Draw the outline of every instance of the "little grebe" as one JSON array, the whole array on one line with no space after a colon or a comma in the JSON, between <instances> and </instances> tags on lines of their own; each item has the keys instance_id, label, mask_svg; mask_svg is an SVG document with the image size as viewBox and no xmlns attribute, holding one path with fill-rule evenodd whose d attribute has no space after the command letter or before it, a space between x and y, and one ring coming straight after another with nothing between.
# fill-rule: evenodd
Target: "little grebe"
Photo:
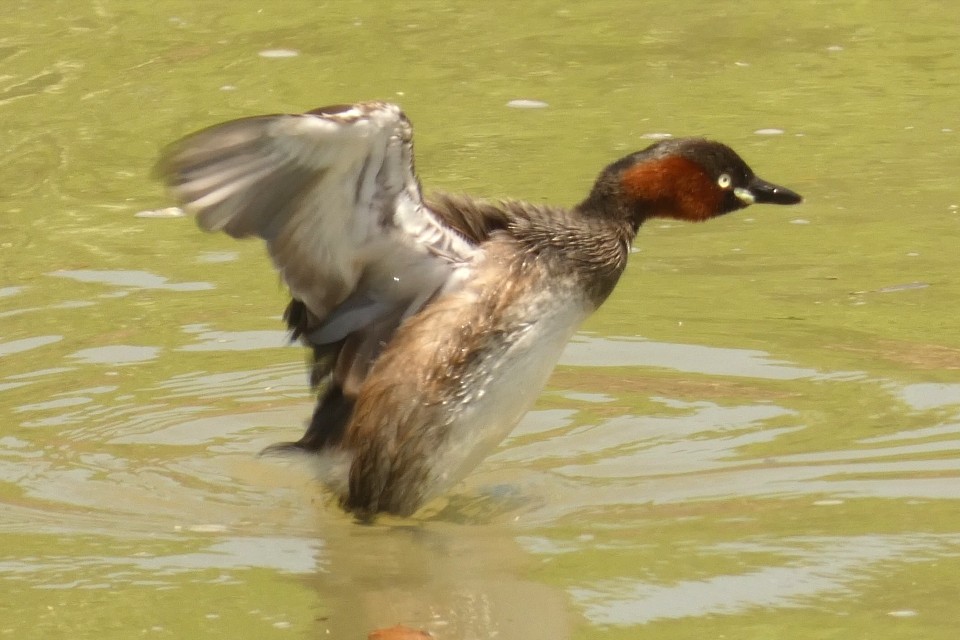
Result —
<instances>
[{"instance_id":1,"label":"little grebe","mask_svg":"<svg viewBox=\"0 0 960 640\"><path fill-rule=\"evenodd\" d=\"M213 126L173 144L163 155L158 168L176 198L206 230L261 238L293 297L284 315L292 334L312 350L311 384L322 389L310 423L302 439L270 448L318 453L326 482L339 494L342 507L365 519L382 512L408 516L464 476L507 435L533 403L575 329L608 297L624 270L632 242L644 220L654 217L701 221L759 203L796 204L800 195L760 179L731 148L700 138L666 139L608 165L600 174L587 198L569 210L510 200L488 202L442 193L424 199L414 168L411 124L397 106L379 101L321 108L304 114L251 117Z\"/></svg>"}]
</instances>

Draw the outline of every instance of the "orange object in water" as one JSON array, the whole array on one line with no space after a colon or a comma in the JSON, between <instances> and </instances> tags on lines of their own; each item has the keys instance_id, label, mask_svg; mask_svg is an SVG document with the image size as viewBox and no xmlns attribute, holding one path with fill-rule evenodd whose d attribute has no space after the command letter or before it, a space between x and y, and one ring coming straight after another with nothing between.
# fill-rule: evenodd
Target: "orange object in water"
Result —
<instances>
[{"instance_id":1,"label":"orange object in water","mask_svg":"<svg viewBox=\"0 0 960 640\"><path fill-rule=\"evenodd\" d=\"M375 630L369 633L368 640L428 640L432 638L430 634L424 631L415 629L401 625L397 625L393 627Z\"/></svg>"}]
</instances>

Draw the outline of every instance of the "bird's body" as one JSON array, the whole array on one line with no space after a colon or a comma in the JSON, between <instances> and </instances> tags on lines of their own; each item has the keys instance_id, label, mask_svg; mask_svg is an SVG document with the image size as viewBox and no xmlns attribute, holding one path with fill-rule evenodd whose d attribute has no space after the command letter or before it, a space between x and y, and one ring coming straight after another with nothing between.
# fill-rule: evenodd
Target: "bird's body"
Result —
<instances>
[{"instance_id":1,"label":"bird's body","mask_svg":"<svg viewBox=\"0 0 960 640\"><path fill-rule=\"evenodd\" d=\"M167 152L159 167L176 195L207 230L223 230L236 237L261 236L293 297L285 317L293 334L313 350L312 382L322 390L307 433L298 442L278 447L316 452L324 462L326 481L340 496L343 507L365 518L382 511L407 516L464 476L508 434L536 399L572 333L610 294L624 270L632 241L644 219L658 215L699 221L761 201L790 204L801 200L796 194L758 179L729 147L699 139L665 141L614 163L602 172L586 201L568 210L513 201L485 202L442 194L424 202L414 170L411 126L397 106L384 103L361 103L294 115L263 116L222 124L189 136Z\"/></svg>"}]
</instances>

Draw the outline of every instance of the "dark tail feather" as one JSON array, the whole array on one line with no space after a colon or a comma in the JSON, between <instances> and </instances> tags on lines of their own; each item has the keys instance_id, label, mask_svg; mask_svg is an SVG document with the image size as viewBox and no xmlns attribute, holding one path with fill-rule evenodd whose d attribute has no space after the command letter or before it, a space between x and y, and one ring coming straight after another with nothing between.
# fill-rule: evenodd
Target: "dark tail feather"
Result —
<instances>
[{"instance_id":1,"label":"dark tail feather","mask_svg":"<svg viewBox=\"0 0 960 640\"><path fill-rule=\"evenodd\" d=\"M300 448L310 451L318 451L325 448L339 446L343 438L346 426L351 416L355 402L344 395L339 385L331 383L320 398L314 412L307 430L304 435L297 443Z\"/></svg>"},{"instance_id":2,"label":"dark tail feather","mask_svg":"<svg viewBox=\"0 0 960 640\"><path fill-rule=\"evenodd\" d=\"M282 442L267 447L261 454L268 454L298 452L305 452L314 453L329 448L337 447L343 439L344 432L353 410L354 402L343 394L339 386L331 382L319 399L306 432L298 442Z\"/></svg>"}]
</instances>

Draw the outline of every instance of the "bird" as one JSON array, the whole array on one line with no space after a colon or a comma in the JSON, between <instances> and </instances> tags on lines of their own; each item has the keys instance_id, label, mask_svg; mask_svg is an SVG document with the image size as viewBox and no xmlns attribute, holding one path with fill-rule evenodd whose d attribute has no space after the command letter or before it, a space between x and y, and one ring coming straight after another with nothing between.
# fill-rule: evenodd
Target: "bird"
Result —
<instances>
[{"instance_id":1,"label":"bird","mask_svg":"<svg viewBox=\"0 0 960 640\"><path fill-rule=\"evenodd\" d=\"M508 199L488 200L441 192L425 196L415 170L412 123L395 103L371 101L323 107L306 112L245 117L205 128L165 147L155 168L171 195L203 230L261 239L292 298L283 314L292 338L309 348L310 383L318 394L315 408L302 438L268 447L268 452L302 452L315 457L322 479L345 511L364 522L385 513L406 518L456 484L502 441L534 403L572 334L610 295L625 268L635 237L646 220L661 218L700 222L758 204L792 205L803 201L798 193L759 178L736 152L722 143L698 137L661 139L604 167L584 199L571 208Z\"/></svg>"}]
</instances>

